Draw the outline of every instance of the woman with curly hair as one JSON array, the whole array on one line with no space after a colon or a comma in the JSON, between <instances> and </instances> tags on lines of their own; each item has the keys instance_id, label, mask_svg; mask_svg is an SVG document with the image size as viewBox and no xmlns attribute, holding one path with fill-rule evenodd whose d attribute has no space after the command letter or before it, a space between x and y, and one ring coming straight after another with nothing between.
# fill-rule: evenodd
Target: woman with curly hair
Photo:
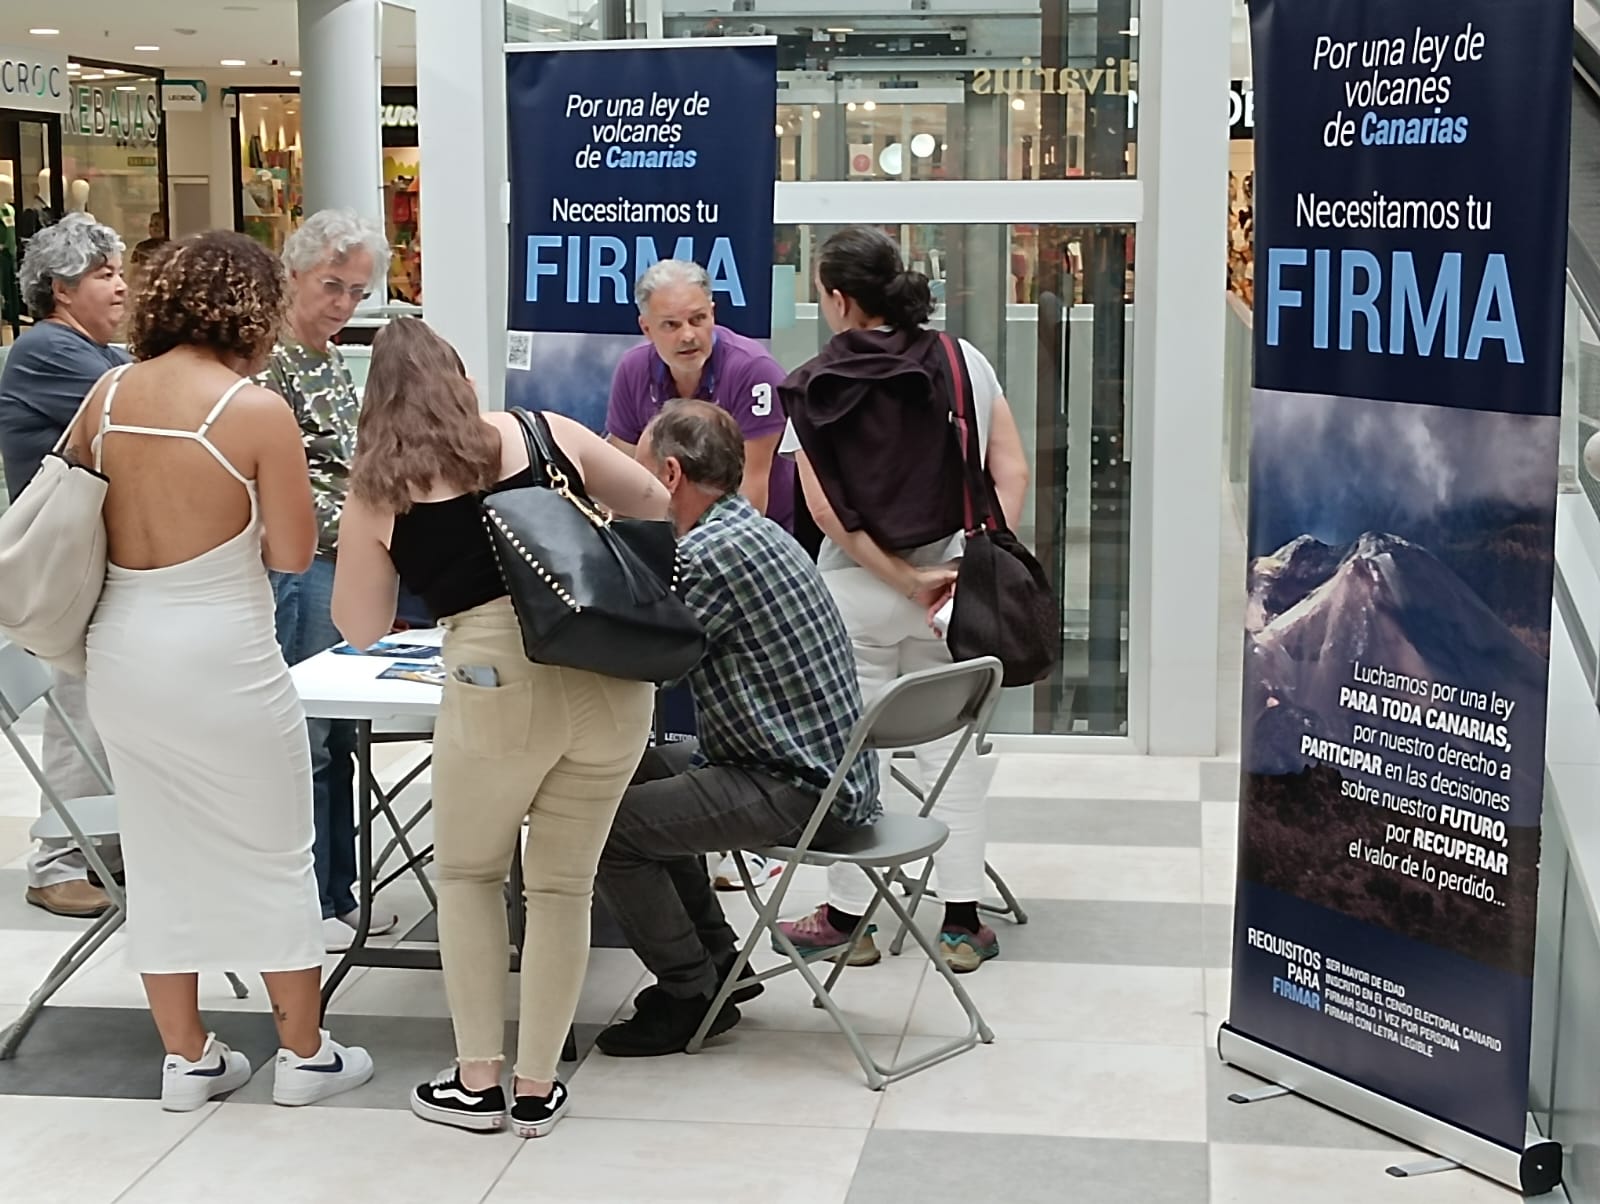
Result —
<instances>
[{"instance_id":1,"label":"woman with curly hair","mask_svg":"<svg viewBox=\"0 0 1600 1204\"><path fill-rule=\"evenodd\" d=\"M128 903L128 957L143 982L165 1048L161 1100L167 1110L190 1111L250 1080L249 1060L206 1032L198 1007L198 973L253 968L263 972L279 1033L274 1100L300 1106L358 1086L373 1074L367 1051L338 1045L320 1027L322 920L313 868L311 774L304 713L276 641L269 571L304 572L316 548L316 528L299 427L280 397L247 381L266 361L282 318L284 283L277 259L243 235L214 231L163 247L148 265L133 305L129 339L138 363L113 370L96 385L73 428L71 452L110 478L104 509L109 563L103 595L88 633L87 701L117 785Z\"/></svg>"}]
</instances>

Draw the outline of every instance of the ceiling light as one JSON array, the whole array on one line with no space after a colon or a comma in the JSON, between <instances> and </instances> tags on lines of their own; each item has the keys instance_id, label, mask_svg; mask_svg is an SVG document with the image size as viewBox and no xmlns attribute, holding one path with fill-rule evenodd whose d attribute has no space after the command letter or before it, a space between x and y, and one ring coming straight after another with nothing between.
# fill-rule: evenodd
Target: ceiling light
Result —
<instances>
[{"instance_id":1,"label":"ceiling light","mask_svg":"<svg viewBox=\"0 0 1600 1204\"><path fill-rule=\"evenodd\" d=\"M246 61L237 59L224 59L220 61L220 66L231 68L238 68L246 66Z\"/></svg>"},{"instance_id":2,"label":"ceiling light","mask_svg":"<svg viewBox=\"0 0 1600 1204\"><path fill-rule=\"evenodd\" d=\"M155 53L160 51L161 47L157 45L150 45L137 45L133 47L136 52L149 53Z\"/></svg>"},{"instance_id":3,"label":"ceiling light","mask_svg":"<svg viewBox=\"0 0 1600 1204\"><path fill-rule=\"evenodd\" d=\"M820 109L813 108L811 112L812 119L820 119L821 115L822 115Z\"/></svg>"},{"instance_id":4,"label":"ceiling light","mask_svg":"<svg viewBox=\"0 0 1600 1204\"><path fill-rule=\"evenodd\" d=\"M827 27L826 32L834 34L847 34L855 32L853 27Z\"/></svg>"},{"instance_id":5,"label":"ceiling light","mask_svg":"<svg viewBox=\"0 0 1600 1204\"><path fill-rule=\"evenodd\" d=\"M28 31L32 36L46 37L52 37L60 35L60 30L53 28L44 28L33 28Z\"/></svg>"},{"instance_id":6,"label":"ceiling light","mask_svg":"<svg viewBox=\"0 0 1600 1204\"><path fill-rule=\"evenodd\" d=\"M83 75L80 77L85 81L99 81L104 79L107 77L102 73L92 73Z\"/></svg>"},{"instance_id":7,"label":"ceiling light","mask_svg":"<svg viewBox=\"0 0 1600 1204\"><path fill-rule=\"evenodd\" d=\"M298 78L302 77L303 73L300 69L289 70L289 76L292 78Z\"/></svg>"},{"instance_id":8,"label":"ceiling light","mask_svg":"<svg viewBox=\"0 0 1600 1204\"><path fill-rule=\"evenodd\" d=\"M780 137L784 134L784 128L782 124L775 124L775 134Z\"/></svg>"},{"instance_id":9,"label":"ceiling light","mask_svg":"<svg viewBox=\"0 0 1600 1204\"><path fill-rule=\"evenodd\" d=\"M863 108L870 113L876 110L877 106L876 102L872 100L868 100L863 103Z\"/></svg>"},{"instance_id":10,"label":"ceiling light","mask_svg":"<svg viewBox=\"0 0 1600 1204\"><path fill-rule=\"evenodd\" d=\"M119 92L137 92L138 90L137 86L133 85L120 85L115 89Z\"/></svg>"},{"instance_id":11,"label":"ceiling light","mask_svg":"<svg viewBox=\"0 0 1600 1204\"><path fill-rule=\"evenodd\" d=\"M1012 108L1017 111L1021 111L1025 109L1025 101L1021 98L1017 98L1012 100Z\"/></svg>"},{"instance_id":12,"label":"ceiling light","mask_svg":"<svg viewBox=\"0 0 1600 1204\"><path fill-rule=\"evenodd\" d=\"M105 75L110 77L126 75L128 73L122 69L107 67L103 69Z\"/></svg>"},{"instance_id":13,"label":"ceiling light","mask_svg":"<svg viewBox=\"0 0 1600 1204\"><path fill-rule=\"evenodd\" d=\"M858 106L856 102L852 101L847 103L847 111L851 112L855 112Z\"/></svg>"}]
</instances>

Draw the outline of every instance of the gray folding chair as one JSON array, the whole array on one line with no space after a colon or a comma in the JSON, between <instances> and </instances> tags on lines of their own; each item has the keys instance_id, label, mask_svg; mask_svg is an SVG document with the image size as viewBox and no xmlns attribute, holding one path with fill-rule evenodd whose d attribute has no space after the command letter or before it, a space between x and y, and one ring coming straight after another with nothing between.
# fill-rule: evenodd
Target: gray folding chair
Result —
<instances>
[{"instance_id":1,"label":"gray folding chair","mask_svg":"<svg viewBox=\"0 0 1600 1204\"><path fill-rule=\"evenodd\" d=\"M64 953L37 988L20 1016L0 1034L0 1061L11 1058L45 1005L124 923L126 915L125 893L108 869L98 848L119 836L114 789L108 773L90 751L75 726L61 709L53 695L53 677L48 667L14 643L0 639L0 729L40 789L48 810L29 830L35 840L72 840L84 855L110 899L110 905ZM105 790L105 794L63 801L15 728L23 714L41 700L50 709ZM247 998L248 991L235 974L226 975L237 998Z\"/></svg>"},{"instance_id":2,"label":"gray folding chair","mask_svg":"<svg viewBox=\"0 0 1600 1204\"><path fill-rule=\"evenodd\" d=\"M984 657L899 678L872 703L854 729L842 759L796 844L754 850L790 863L828 866L842 862L859 866L874 887L874 895L855 931L838 947L802 953L777 926L793 875L785 872L765 899L756 891L741 853L735 853L748 897L757 909L757 920L687 1050L690 1054L700 1051L711 1024L735 989L748 986L751 979L738 980L757 947L769 939L787 956L788 963L754 976L760 982L797 970L847 1040L874 1091L994 1038L964 987L894 893L892 883L905 866L929 859L949 837L946 825L928 815L883 814L875 824L853 831L843 841L823 849L813 843L853 764L862 756L877 756L880 751L919 745L960 733L954 751L927 797L936 802L957 760L986 729L1000 692L1003 673L999 660ZM946 982L970 1022L967 1033L921 1055L885 1067L871 1056L831 993L848 961L843 956L867 928L880 903L889 907ZM816 977L811 961L837 958L826 985Z\"/></svg>"},{"instance_id":3,"label":"gray folding chair","mask_svg":"<svg viewBox=\"0 0 1600 1204\"><path fill-rule=\"evenodd\" d=\"M1008 918L1018 926L1027 924L1030 919L1019 901L999 873L986 860L984 868L986 876L995 887L1002 901L1001 907L979 900L977 906L979 911L1001 918ZM893 881L911 901L909 909L914 916L924 898L938 899L938 893L927 886L927 874L915 879L901 870L895 874ZM937 798L912 781L900 767L891 764L891 772L896 782L920 804L919 815L928 816ZM890 954L897 956L902 953L906 932L903 926L890 944ZM991 747L986 738L980 734L978 755L983 756L991 753ZM896 751L895 759L912 756L908 751Z\"/></svg>"}]
</instances>

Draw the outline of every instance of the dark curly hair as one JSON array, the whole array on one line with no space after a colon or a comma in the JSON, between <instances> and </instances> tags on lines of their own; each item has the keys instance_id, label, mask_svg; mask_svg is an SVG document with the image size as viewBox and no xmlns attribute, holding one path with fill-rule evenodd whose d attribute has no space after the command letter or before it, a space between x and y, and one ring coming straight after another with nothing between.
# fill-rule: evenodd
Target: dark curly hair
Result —
<instances>
[{"instance_id":1,"label":"dark curly hair","mask_svg":"<svg viewBox=\"0 0 1600 1204\"><path fill-rule=\"evenodd\" d=\"M128 342L135 357L145 361L184 345L196 346L255 362L267 355L282 325L285 302L285 279L280 261L257 242L241 234L221 230L202 233L160 247L144 267L132 305Z\"/></svg>"}]
</instances>

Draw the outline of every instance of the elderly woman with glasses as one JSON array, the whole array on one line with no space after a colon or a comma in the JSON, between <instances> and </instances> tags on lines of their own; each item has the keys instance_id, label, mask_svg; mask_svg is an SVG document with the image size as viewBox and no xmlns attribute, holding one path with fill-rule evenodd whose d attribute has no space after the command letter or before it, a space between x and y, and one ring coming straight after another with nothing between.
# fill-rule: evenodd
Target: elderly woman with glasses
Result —
<instances>
[{"instance_id":1,"label":"elderly woman with glasses","mask_svg":"<svg viewBox=\"0 0 1600 1204\"><path fill-rule=\"evenodd\" d=\"M323 210L311 216L287 241L282 255L288 274L287 307L283 329L257 382L284 397L294 411L303 434L318 525L318 547L315 561L306 573L273 575L278 643L290 666L334 646L340 639L330 614L338 533L353 458L360 400L348 367L333 340L351 320L358 305L387 274L390 250L381 227L349 210ZM316 872L328 951L341 952L349 947L355 926L356 834L354 814L355 724L314 718L308 723L313 773ZM377 936L394 929L397 916L374 916L369 932Z\"/></svg>"},{"instance_id":2,"label":"elderly woman with glasses","mask_svg":"<svg viewBox=\"0 0 1600 1204\"><path fill-rule=\"evenodd\" d=\"M21 288L36 323L11 346L0 380L0 448L9 498L15 499L37 473L43 457L57 444L91 389L106 371L128 362L128 354L111 344L123 319L128 288L122 277L123 242L115 231L84 214L73 214L31 237L20 271ZM70 842L42 842L29 857L26 902L58 915L76 918L99 916L110 904L106 893L92 881L84 855ZM54 788L66 799L104 794L103 786L52 712L44 718L43 767ZM83 679L57 672L54 698L103 765L104 756L89 720ZM101 846L113 873L121 860L116 847Z\"/></svg>"}]
</instances>

